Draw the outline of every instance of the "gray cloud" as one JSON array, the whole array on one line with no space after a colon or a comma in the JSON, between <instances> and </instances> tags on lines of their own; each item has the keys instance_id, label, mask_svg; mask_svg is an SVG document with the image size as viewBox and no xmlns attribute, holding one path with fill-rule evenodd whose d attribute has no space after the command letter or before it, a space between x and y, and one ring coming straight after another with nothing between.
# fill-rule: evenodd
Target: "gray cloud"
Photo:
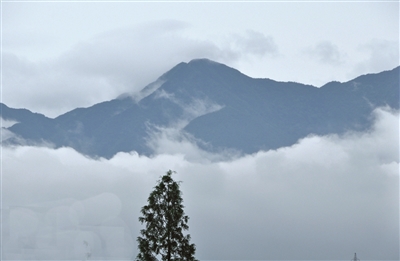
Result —
<instances>
[{"instance_id":1,"label":"gray cloud","mask_svg":"<svg viewBox=\"0 0 400 261\"><path fill-rule=\"evenodd\" d=\"M24 107L53 117L77 107L86 107L102 101L112 99L123 93L137 93L148 84L154 81L165 72L177 64L183 61L187 62L195 58L207 58L229 64L252 55L261 55L275 52L276 47L271 37L266 37L260 33L250 31L244 36L236 36L234 45L221 45L209 40L198 39L188 36L190 25L182 22L170 20L164 20L133 27L128 27L105 32L85 42L79 43L56 59L39 62L33 62L9 53L3 53L3 101L10 107Z\"/></svg>"},{"instance_id":2,"label":"gray cloud","mask_svg":"<svg viewBox=\"0 0 400 261\"><path fill-rule=\"evenodd\" d=\"M3 102L11 107L22 108L27 108L37 112L43 113L48 116L57 116L62 113L79 106L88 106L107 98L115 97L118 93L118 88L112 89L106 78L98 77L84 76L80 77L64 68L59 64L53 61L51 62L33 63L8 53L3 53Z\"/></svg>"},{"instance_id":3,"label":"gray cloud","mask_svg":"<svg viewBox=\"0 0 400 261\"><path fill-rule=\"evenodd\" d=\"M68 148L56 149L29 147L3 148L3 259L82 259L87 251L84 241L91 247L92 259L105 258L119 260L136 255L135 239L141 228L137 219L140 211L159 176L169 169L177 171L176 179L184 181L181 186L192 238L197 247L197 257L201 260L234 259L249 260L261 259L322 260L349 260L355 251L364 260L397 260L399 237L399 186L399 113L385 109L377 109L374 115L376 122L372 129L364 133L348 133L342 136L309 136L292 146L243 156L226 156L222 160L215 155L202 151L186 139L171 139L166 135L155 142L169 142L166 147L179 147L183 149L169 151L150 158L133 153L120 153L109 160L101 159L97 161L85 157Z\"/></svg>"},{"instance_id":4,"label":"gray cloud","mask_svg":"<svg viewBox=\"0 0 400 261\"><path fill-rule=\"evenodd\" d=\"M353 76L370 72L374 72L388 70L392 69L399 66L400 62L399 49L399 45L398 41L391 41L379 39L374 39L367 43L359 46L358 51L366 58L362 61L356 64L354 70L350 73L352 77Z\"/></svg>"},{"instance_id":5,"label":"gray cloud","mask_svg":"<svg viewBox=\"0 0 400 261\"><path fill-rule=\"evenodd\" d=\"M237 52L243 55L243 56L252 55L260 57L261 56L268 55L273 57L278 54L278 47L275 43L273 38L270 36L266 36L258 31L248 30L245 35L236 35L232 36L232 49L239 51Z\"/></svg>"},{"instance_id":6,"label":"gray cloud","mask_svg":"<svg viewBox=\"0 0 400 261\"><path fill-rule=\"evenodd\" d=\"M313 58L324 64L334 65L335 66L340 65L344 63L344 59L346 55L340 51L338 47L334 44L328 41L322 41L324 42L320 42L314 46L306 49L305 52L307 54L312 58Z\"/></svg>"},{"instance_id":7,"label":"gray cloud","mask_svg":"<svg viewBox=\"0 0 400 261\"><path fill-rule=\"evenodd\" d=\"M16 135L10 131L4 128L1 129L1 133L0 137L2 142L7 141L5 140L16 138Z\"/></svg>"}]
</instances>

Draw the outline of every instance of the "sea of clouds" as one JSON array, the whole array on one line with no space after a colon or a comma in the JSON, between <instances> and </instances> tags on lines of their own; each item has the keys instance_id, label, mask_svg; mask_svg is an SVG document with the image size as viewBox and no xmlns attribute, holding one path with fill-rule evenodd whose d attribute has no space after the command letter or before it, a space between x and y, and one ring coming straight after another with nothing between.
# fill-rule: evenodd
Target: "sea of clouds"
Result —
<instances>
[{"instance_id":1,"label":"sea of clouds","mask_svg":"<svg viewBox=\"0 0 400 261\"><path fill-rule=\"evenodd\" d=\"M356 251L361 259L399 260L399 112L386 108L375 109L373 127L366 132L349 132L343 135L309 136L288 147L246 155L211 153L202 150L187 139L166 135L155 136L152 145L157 153L151 157L142 156L135 153L119 153L109 160L88 158L69 148L58 149L24 146L2 148L1 172L2 190L2 260L68 260L101 259L118 260L135 258L137 251L136 239L142 227L138 221L141 207L147 203L147 198L160 177L169 169L177 172L172 176L181 183L186 214L190 216L189 231L197 248L196 257L201 260L253 260L268 259L307 260L326 259L350 260Z\"/></svg>"}]
</instances>

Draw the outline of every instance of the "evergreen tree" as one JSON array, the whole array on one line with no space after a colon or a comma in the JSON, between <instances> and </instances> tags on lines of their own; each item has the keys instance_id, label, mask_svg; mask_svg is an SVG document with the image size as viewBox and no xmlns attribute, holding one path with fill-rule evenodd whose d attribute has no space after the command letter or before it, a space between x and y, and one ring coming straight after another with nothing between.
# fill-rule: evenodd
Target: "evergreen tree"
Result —
<instances>
[{"instance_id":1,"label":"evergreen tree","mask_svg":"<svg viewBox=\"0 0 400 261\"><path fill-rule=\"evenodd\" d=\"M148 204L141 209L142 217L138 217L141 224L145 223L146 227L140 231L141 235L137 238L139 253L135 259L139 261L153 261L160 257L162 261L197 261L194 256L195 252L195 245L190 243L190 234L184 235L183 231L189 228L187 224L189 217L185 215L182 204L183 200L181 196L182 194L179 188L179 183L174 181L171 176L173 171L168 171L158 182L148 199Z\"/></svg>"}]
</instances>

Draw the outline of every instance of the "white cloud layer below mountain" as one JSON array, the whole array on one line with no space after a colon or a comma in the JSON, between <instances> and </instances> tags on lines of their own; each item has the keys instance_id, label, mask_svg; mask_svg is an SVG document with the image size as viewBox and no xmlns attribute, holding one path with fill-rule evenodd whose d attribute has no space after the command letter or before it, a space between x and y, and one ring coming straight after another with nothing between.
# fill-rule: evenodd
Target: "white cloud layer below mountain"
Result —
<instances>
[{"instance_id":1,"label":"white cloud layer below mountain","mask_svg":"<svg viewBox=\"0 0 400 261\"><path fill-rule=\"evenodd\" d=\"M116 260L132 258L137 254L136 238L141 228L137 218L157 179L169 169L177 171L175 178L184 181L181 185L186 213L190 216L189 224L192 241L197 247L197 258L201 260L253 260L258 259L349 260L356 251L361 259L399 260L399 112L386 109L379 109L374 112L375 123L372 129L362 133L354 132L339 136L311 136L303 139L293 146L241 156L219 155L206 153L183 138L173 139L167 135L157 138L162 145L182 148L150 157L140 156L135 153L120 153L110 160L95 160L87 158L69 148L54 149L33 147L2 148L2 197L3 259L52 259L84 259L89 252L92 259L111 259Z\"/></svg>"}]
</instances>

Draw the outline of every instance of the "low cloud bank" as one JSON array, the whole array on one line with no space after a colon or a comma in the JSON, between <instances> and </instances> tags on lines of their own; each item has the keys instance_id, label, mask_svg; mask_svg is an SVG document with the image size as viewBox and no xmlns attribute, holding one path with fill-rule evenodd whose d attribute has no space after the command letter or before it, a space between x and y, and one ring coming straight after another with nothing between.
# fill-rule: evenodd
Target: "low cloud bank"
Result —
<instances>
[{"instance_id":1,"label":"low cloud bank","mask_svg":"<svg viewBox=\"0 0 400 261\"><path fill-rule=\"evenodd\" d=\"M137 254L136 238L141 228L137 218L158 178L170 169L177 171L175 178L183 181L181 186L186 213L190 218L189 225L193 243L197 245L197 258L204 260L236 259L240 260L271 259L311 260L322 259L350 260L355 251L361 259L399 260L399 112L387 109L378 109L374 112L375 124L371 130L361 133L352 132L342 136L309 136L292 146L243 156L212 154L203 151L185 139L172 139L167 135L156 138L165 146L182 148L148 158L134 153L120 153L111 159L91 160L69 148L56 149L31 147L2 148L2 185L3 259L70 259L130 259Z\"/></svg>"}]
</instances>

